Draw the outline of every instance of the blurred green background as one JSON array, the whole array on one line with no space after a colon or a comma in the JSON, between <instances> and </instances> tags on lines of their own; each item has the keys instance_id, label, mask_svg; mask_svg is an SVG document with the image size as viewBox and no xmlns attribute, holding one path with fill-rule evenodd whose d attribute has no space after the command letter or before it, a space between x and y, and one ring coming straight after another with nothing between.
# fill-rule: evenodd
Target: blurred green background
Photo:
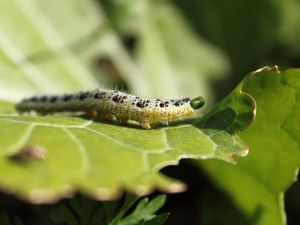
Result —
<instances>
[{"instance_id":1,"label":"blurred green background","mask_svg":"<svg viewBox=\"0 0 300 225\"><path fill-rule=\"evenodd\" d=\"M14 60L3 60L0 64L2 72L7 70L13 79L13 74L7 64L13 64L17 67L21 67L24 60L38 66L42 71L55 72L58 77L63 71L54 67L56 58L64 60L70 58L71 53L77 57L70 63L74 71L79 73L79 78L91 75L95 76L83 84L69 83L69 90L76 90L84 86L88 88L98 86L121 89L146 96L161 97L193 96L202 95L208 100L207 108L228 94L249 72L268 65L277 65L281 68L300 67L300 1L296 0L240 0L190 0L186 1L174 0L106 0L90 1L84 0L48 1L44 0L28 1L0 1L0 36L1 48L5 50L5 37L20 46L24 58L15 56ZM190 224L255 224L260 212L250 220L234 205L231 198L214 185L200 168L185 160L180 166L166 168L164 172L185 181L190 188L186 193L168 196L168 202L163 211L169 211L171 216L167 224ZM0 93L1 100L15 100L34 93L48 91L67 91L56 85L35 90L29 84L27 88L18 87L17 82L11 82ZM299 184L295 184L287 193L286 198L287 221L291 224L297 224L300 207L300 192ZM44 33L47 47L37 44L30 30L37 23ZM14 202L5 206L12 210L23 207L22 204ZM61 38L51 34L47 21L51 23L51 29L54 28ZM9 91L19 88L20 96L11 96ZM13 7L20 8L27 14L24 19ZM100 84L93 82L94 77Z\"/></svg>"},{"instance_id":2,"label":"blurred green background","mask_svg":"<svg viewBox=\"0 0 300 225\"><path fill-rule=\"evenodd\" d=\"M255 1L239 1L235 0L223 1L219 0L159 1L100 1L109 20L124 42L130 46L136 57L145 45L157 46L156 41L160 41L160 48L167 53L174 68L178 66L185 67L182 76L195 69L199 76L207 76L213 85L213 93L217 92L219 97L232 90L239 81L249 72L266 65L278 65L282 68L297 67L299 65L300 7L299 1L294 0L280 1L271 0ZM144 34L148 29L152 31L150 35ZM154 60L159 61L159 54ZM148 38L153 39L146 43Z\"/></svg>"}]
</instances>

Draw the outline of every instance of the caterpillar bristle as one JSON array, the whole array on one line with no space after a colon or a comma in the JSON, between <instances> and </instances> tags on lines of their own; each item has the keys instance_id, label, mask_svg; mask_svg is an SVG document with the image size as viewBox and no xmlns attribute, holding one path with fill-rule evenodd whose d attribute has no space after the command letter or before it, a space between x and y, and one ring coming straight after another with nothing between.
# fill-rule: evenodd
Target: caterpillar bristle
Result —
<instances>
[{"instance_id":1,"label":"caterpillar bristle","mask_svg":"<svg viewBox=\"0 0 300 225\"><path fill-rule=\"evenodd\" d=\"M164 123L184 117L188 117L193 115L195 109L201 108L204 104L204 100L202 97L198 97L191 100L189 97L178 99L157 99L145 98L128 94L117 90L106 90L97 89L90 91L84 91L73 93L69 93L61 95L50 95L34 96L23 100L16 105L16 109L20 112L26 112L35 111L41 114L47 114L59 112L84 112L93 118L108 119L112 120L114 116L119 123L125 123L129 120L137 121L146 129L150 129L152 124L160 122Z\"/></svg>"}]
</instances>

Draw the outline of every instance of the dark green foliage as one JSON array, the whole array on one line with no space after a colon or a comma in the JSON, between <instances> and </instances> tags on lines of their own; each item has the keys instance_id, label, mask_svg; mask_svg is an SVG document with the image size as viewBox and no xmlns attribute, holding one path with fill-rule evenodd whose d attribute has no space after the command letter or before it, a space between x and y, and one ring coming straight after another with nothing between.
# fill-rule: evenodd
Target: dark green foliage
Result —
<instances>
[{"instance_id":1,"label":"dark green foliage","mask_svg":"<svg viewBox=\"0 0 300 225\"><path fill-rule=\"evenodd\" d=\"M165 213L156 215L155 213L165 204L166 196L162 195L158 196L150 201L149 198L138 199L140 198L132 195L126 195L124 202L120 205L120 201L106 202L98 202L87 198L83 196L79 196L75 197L70 200L65 204L60 204L60 215L63 220L66 224L71 225L143 225L159 225L163 224L166 220L169 215Z\"/></svg>"}]
</instances>

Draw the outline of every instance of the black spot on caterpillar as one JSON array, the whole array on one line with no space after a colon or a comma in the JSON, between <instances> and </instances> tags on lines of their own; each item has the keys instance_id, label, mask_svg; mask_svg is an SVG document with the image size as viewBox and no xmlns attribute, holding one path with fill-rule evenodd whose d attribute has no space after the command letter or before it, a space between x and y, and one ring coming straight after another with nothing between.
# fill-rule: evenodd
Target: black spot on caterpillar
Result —
<instances>
[{"instance_id":1,"label":"black spot on caterpillar","mask_svg":"<svg viewBox=\"0 0 300 225\"><path fill-rule=\"evenodd\" d=\"M178 118L191 116L194 114L194 110L202 107L205 102L203 98L199 97L192 99L188 98L176 99L167 99L163 100L159 99L142 98L118 91L108 90L102 90L96 89L98 90L61 95L63 96L35 96L23 100L16 105L16 109L21 112L35 111L43 115L50 113L70 111L71 112L84 112L93 117L104 119L109 119L116 118L118 122L125 123L129 120L133 120L138 122L146 129L150 129L152 124L159 122L166 122L178 119Z\"/></svg>"}]
</instances>

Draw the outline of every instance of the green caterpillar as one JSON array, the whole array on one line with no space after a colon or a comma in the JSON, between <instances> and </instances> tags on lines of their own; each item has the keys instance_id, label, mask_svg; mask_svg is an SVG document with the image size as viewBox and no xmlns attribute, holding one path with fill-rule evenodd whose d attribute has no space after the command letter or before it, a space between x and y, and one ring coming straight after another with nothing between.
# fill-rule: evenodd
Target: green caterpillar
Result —
<instances>
[{"instance_id":1,"label":"green caterpillar","mask_svg":"<svg viewBox=\"0 0 300 225\"><path fill-rule=\"evenodd\" d=\"M110 120L116 119L119 123L125 123L129 120L137 121L146 129L150 129L152 124L159 122L166 122L175 120L180 118L194 115L194 110L202 107L205 102L202 97L198 97L191 100L190 98L174 99L152 99L139 97L118 91L110 90L101 90L97 89L92 91L81 92L62 95L42 96L35 96L23 100L16 105L16 109L20 112L24 112L35 111L44 115L50 113L70 111L71 112L84 112L94 118Z\"/></svg>"}]
</instances>

